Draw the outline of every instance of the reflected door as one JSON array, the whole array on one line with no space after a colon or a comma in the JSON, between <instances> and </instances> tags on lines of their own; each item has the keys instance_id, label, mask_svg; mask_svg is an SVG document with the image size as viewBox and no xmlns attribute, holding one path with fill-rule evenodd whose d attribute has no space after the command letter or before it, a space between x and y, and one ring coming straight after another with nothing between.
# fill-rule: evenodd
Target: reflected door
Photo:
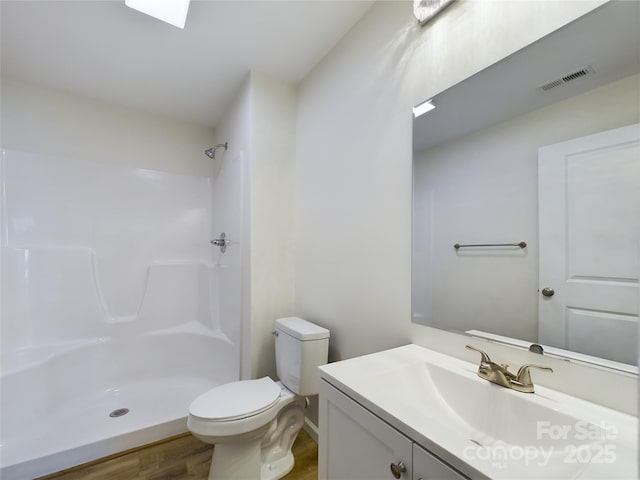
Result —
<instances>
[{"instance_id":1,"label":"reflected door","mask_svg":"<svg viewBox=\"0 0 640 480\"><path fill-rule=\"evenodd\" d=\"M539 282L539 343L625 363L636 364L638 336L637 329L640 295L638 284L640 259L640 125L637 124L539 148L539 245L540 251Z\"/></svg>"}]
</instances>

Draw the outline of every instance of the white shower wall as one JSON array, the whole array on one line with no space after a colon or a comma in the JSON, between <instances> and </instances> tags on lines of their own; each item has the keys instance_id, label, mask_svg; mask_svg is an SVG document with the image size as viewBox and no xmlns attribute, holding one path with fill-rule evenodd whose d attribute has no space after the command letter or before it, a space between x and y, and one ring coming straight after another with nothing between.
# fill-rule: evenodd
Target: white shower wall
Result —
<instances>
[{"instance_id":1,"label":"white shower wall","mask_svg":"<svg viewBox=\"0 0 640 480\"><path fill-rule=\"evenodd\" d=\"M4 218L3 227L3 351L45 343L108 335L109 325L136 321L135 331L156 330L195 320L213 330L219 330L217 305L215 284L218 276L210 260L212 247L209 243L211 215L211 178L190 176L79 161L11 151L3 151Z\"/></svg>"},{"instance_id":2,"label":"white shower wall","mask_svg":"<svg viewBox=\"0 0 640 480\"><path fill-rule=\"evenodd\" d=\"M3 169L2 296L2 354L29 346L92 337L123 336L190 323L227 335L239 351L229 368L239 375L240 305L232 299L240 297L240 258L231 247L223 258L210 241L222 228L238 243L241 223L241 190L240 161L221 169L221 164L206 157L202 152L216 142L213 129L43 87L2 78ZM213 185L216 175L220 176L216 189L229 182L222 198L214 199ZM230 160L225 151L219 151L218 159Z\"/></svg>"}]
</instances>

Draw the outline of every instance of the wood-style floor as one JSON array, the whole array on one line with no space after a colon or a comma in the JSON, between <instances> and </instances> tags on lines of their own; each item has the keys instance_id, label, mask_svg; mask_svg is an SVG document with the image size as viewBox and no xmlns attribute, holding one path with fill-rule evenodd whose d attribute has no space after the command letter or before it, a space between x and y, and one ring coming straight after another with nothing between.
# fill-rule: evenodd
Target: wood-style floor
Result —
<instances>
[{"instance_id":1,"label":"wood-style floor","mask_svg":"<svg viewBox=\"0 0 640 480\"><path fill-rule=\"evenodd\" d=\"M210 466L213 447L202 442L188 433L165 441L156 443L96 462L42 477L36 480L166 480L207 479ZM295 459L295 468L283 479L290 480L317 480L317 443L302 429L295 442L292 449Z\"/></svg>"}]
</instances>

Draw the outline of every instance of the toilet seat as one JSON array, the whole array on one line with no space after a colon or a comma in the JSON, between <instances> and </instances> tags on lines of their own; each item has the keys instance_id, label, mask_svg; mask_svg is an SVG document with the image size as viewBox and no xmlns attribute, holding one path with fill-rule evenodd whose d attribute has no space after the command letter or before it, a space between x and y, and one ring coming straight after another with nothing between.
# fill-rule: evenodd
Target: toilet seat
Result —
<instances>
[{"instance_id":1,"label":"toilet seat","mask_svg":"<svg viewBox=\"0 0 640 480\"><path fill-rule=\"evenodd\" d=\"M214 388L196 398L189 407L190 415L202 421L213 422L227 422L241 419L257 415L270 409L278 402L282 391L281 386L268 377L255 380L247 380L228 383Z\"/></svg>"}]
</instances>

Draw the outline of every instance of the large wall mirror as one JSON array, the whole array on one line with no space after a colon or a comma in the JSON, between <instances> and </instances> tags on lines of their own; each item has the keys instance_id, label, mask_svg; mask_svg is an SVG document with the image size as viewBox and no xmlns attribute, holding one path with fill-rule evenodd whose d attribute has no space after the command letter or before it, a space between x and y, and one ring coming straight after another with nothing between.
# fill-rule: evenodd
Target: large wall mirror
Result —
<instances>
[{"instance_id":1,"label":"large wall mirror","mask_svg":"<svg viewBox=\"0 0 640 480\"><path fill-rule=\"evenodd\" d=\"M431 327L479 335L523 346L538 342L548 351L629 371L637 371L640 249L640 2L610 2L432 98L435 109L414 119L413 156L412 321Z\"/></svg>"}]
</instances>

